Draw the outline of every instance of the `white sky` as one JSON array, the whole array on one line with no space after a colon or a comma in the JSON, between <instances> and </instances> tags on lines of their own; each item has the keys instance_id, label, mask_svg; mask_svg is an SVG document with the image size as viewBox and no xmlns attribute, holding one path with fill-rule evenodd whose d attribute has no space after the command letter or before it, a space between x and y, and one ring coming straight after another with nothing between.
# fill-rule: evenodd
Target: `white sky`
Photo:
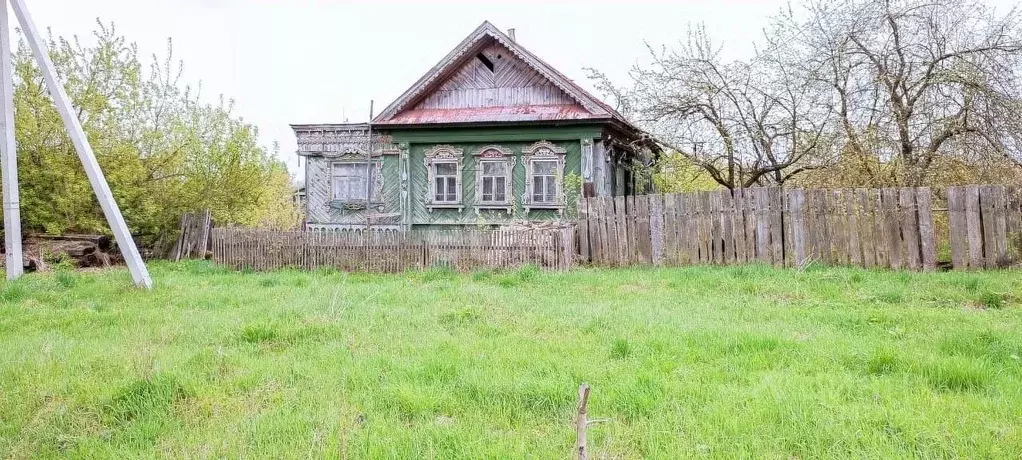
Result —
<instances>
[{"instance_id":1,"label":"white sky","mask_svg":"<svg viewBox=\"0 0 1022 460\"><path fill-rule=\"evenodd\" d=\"M298 172L295 140L288 123L362 122L368 118L369 101L374 99L377 114L485 19L502 29L515 28L518 42L591 91L583 67L599 68L619 84L627 83L627 70L647 55L644 40L656 46L684 41L689 24L704 23L714 40L724 46L728 56L750 56L769 17L787 4L787 0L559 1L526 1L399 2L393 1L363 2L296 0L285 1L227 0L25 0L40 30L51 28L55 35L90 37L97 19L114 23L119 33L138 44L141 55L165 54L166 38L173 38L175 58L185 61L185 82L202 84L204 97L212 102L220 94L236 100L235 113L259 127L262 144L280 143L282 158L293 172ZM988 0L1003 12L1015 3L1011 0Z\"/></svg>"}]
</instances>

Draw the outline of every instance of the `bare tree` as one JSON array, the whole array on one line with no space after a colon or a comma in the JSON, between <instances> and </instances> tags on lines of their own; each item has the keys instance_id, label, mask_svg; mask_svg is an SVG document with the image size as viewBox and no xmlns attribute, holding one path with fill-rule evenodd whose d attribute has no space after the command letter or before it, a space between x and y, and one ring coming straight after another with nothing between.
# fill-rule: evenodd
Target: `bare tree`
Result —
<instances>
[{"instance_id":1,"label":"bare tree","mask_svg":"<svg viewBox=\"0 0 1022 460\"><path fill-rule=\"evenodd\" d=\"M787 66L831 87L832 101L845 149L858 157L875 159L874 164L884 164L892 182L913 186L925 183L937 158L942 155L998 155L1022 164L1022 109L1018 70L1022 53L1022 41L1018 13L1014 9L1002 15L975 0L808 0L802 10L790 10L778 16L773 29L767 34L770 46L782 50ZM885 174L865 168L867 174Z\"/></svg>"},{"instance_id":2,"label":"bare tree","mask_svg":"<svg viewBox=\"0 0 1022 460\"><path fill-rule=\"evenodd\" d=\"M720 56L720 49L714 47L704 28L700 27L691 31L688 41L678 50L650 50L652 64L649 68L635 67L631 72L633 86L628 90L616 89L601 73L590 72L603 91L617 98L619 107L649 129L656 137L708 172L716 182L728 188L739 188L762 184L782 185L797 174L827 165L832 149L828 128L832 107L827 98L826 86L765 53L748 62L739 61L725 62Z\"/></svg>"}]
</instances>

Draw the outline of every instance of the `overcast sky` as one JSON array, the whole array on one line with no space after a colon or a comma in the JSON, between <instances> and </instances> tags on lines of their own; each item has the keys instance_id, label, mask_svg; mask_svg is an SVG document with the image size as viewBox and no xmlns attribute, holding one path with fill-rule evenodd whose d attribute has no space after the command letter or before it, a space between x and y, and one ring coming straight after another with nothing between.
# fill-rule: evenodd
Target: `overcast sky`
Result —
<instances>
[{"instance_id":1,"label":"overcast sky","mask_svg":"<svg viewBox=\"0 0 1022 460\"><path fill-rule=\"evenodd\" d=\"M281 143L281 158L297 173L294 137L288 123L363 122L368 118L369 101L374 99L377 113L399 95L483 21L488 20L501 29L515 28L518 42L590 90L583 68L596 67L620 84L627 82L627 70L647 54L644 42L669 46L684 40L689 24L704 23L711 35L733 57L749 56L770 16L788 3L784 0L562 1L351 2L318 0L26 0L39 29L51 28L55 35L90 37L97 18L114 24L119 32L138 44L143 55L164 54L167 38L173 38L175 57L184 61L186 82L202 82L204 96L211 101L221 94L236 101L236 114L259 127L262 144ZM1015 2L1010 0L989 0L1004 11Z\"/></svg>"}]
</instances>

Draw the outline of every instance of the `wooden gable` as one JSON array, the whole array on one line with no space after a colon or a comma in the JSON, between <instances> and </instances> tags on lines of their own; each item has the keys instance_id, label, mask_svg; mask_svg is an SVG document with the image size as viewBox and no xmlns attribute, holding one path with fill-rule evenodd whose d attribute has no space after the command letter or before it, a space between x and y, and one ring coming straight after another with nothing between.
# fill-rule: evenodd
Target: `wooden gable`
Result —
<instances>
[{"instance_id":1,"label":"wooden gable","mask_svg":"<svg viewBox=\"0 0 1022 460\"><path fill-rule=\"evenodd\" d=\"M625 120L621 116L489 23L485 22L374 119L373 123L381 125L424 125L502 122L579 120Z\"/></svg>"},{"instance_id":2,"label":"wooden gable","mask_svg":"<svg viewBox=\"0 0 1022 460\"><path fill-rule=\"evenodd\" d=\"M412 109L451 109L493 107L542 105L573 105L584 111L578 103L502 45L494 42L469 59L433 92L416 105Z\"/></svg>"}]
</instances>

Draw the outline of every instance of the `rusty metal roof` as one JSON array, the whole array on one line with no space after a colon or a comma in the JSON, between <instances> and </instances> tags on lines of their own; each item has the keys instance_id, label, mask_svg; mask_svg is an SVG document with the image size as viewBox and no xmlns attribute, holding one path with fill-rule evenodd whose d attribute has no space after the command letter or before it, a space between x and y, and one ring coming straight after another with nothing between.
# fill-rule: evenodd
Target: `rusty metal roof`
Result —
<instances>
[{"instance_id":1,"label":"rusty metal roof","mask_svg":"<svg viewBox=\"0 0 1022 460\"><path fill-rule=\"evenodd\" d=\"M595 115L579 105L521 105L516 106L440 109L415 109L402 112L393 118L385 121L378 121L376 125L407 125L449 123L512 122L531 121L584 120L601 120L609 117Z\"/></svg>"}]
</instances>

